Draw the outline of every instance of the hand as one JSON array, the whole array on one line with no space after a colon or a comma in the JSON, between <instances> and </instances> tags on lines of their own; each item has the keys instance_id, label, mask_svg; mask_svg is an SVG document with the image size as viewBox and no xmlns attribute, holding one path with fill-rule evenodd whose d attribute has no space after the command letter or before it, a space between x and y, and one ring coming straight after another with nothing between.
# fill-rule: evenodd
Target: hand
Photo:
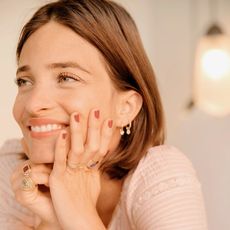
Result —
<instances>
[{"instance_id":1,"label":"hand","mask_svg":"<svg viewBox=\"0 0 230 230\"><path fill-rule=\"evenodd\" d=\"M100 173L98 169L99 164L95 165L107 154L112 134L112 120L105 120L101 126L100 112L95 110L90 112L88 123L88 129L85 144L84 143L80 115L75 113L71 115L70 124L70 134L67 134L65 131L61 133L57 141L55 155L54 165L49 179L50 187L50 191L52 198L54 208L60 224L63 229L106 229L98 215L96 208L97 201L100 191ZM70 142L70 151L68 148L68 142Z\"/></svg>"},{"instance_id":2,"label":"hand","mask_svg":"<svg viewBox=\"0 0 230 230\"><path fill-rule=\"evenodd\" d=\"M51 226L53 227L48 229L60 229L56 215L53 206L49 191L48 190L44 191L39 190L38 185L44 185L48 186L49 180L49 176L51 172L51 168L44 164L33 164L28 160L19 165L12 174L11 179L12 188L15 195L16 200L22 205L26 207L32 211L38 218L38 222L42 221L42 225L43 224ZM26 191L22 189L22 181L25 176L23 174L23 170L30 165L29 179L30 177L34 183L35 187L31 190ZM22 140L22 145L25 153L28 153L28 149L23 138Z\"/></svg>"}]
</instances>

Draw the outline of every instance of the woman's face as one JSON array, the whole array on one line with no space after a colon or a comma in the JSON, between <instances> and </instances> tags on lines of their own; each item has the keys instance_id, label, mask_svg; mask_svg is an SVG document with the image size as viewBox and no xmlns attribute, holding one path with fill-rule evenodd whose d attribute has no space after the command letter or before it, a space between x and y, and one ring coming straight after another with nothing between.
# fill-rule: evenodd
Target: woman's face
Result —
<instances>
[{"instance_id":1,"label":"woman's face","mask_svg":"<svg viewBox=\"0 0 230 230\"><path fill-rule=\"evenodd\" d=\"M13 111L15 118L21 129L27 145L29 149L29 158L35 163L52 163L54 155L54 148L57 137L61 129L68 129L70 114L74 112L78 112L84 128L84 136L86 136L87 128L87 121L90 110L99 108L100 112L101 120L109 118L115 120L117 106L121 94L114 87L106 71L105 66L98 50L78 35L68 28L54 22L49 22L31 35L24 45L20 57L17 74L19 88ZM113 141L110 146L118 145L119 140L118 130L115 130Z\"/></svg>"}]
</instances>

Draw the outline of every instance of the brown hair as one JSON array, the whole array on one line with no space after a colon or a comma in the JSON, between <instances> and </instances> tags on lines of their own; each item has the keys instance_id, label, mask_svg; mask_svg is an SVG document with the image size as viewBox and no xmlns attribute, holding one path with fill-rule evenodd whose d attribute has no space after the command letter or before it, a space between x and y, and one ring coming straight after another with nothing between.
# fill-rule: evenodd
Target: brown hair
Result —
<instances>
[{"instance_id":1,"label":"brown hair","mask_svg":"<svg viewBox=\"0 0 230 230\"><path fill-rule=\"evenodd\" d=\"M139 93L143 99L143 104L139 113L133 122L131 134L122 136L121 140L114 154L110 154L102 163L101 170L109 175L111 179L115 178L119 179L124 177L129 171L136 167L141 158L145 155L149 147L163 144L164 140L164 121L162 105L154 73L150 63L145 52L135 23L127 11L119 5L111 1L101 0L61 0L45 5L38 10L24 27L21 33L17 49L17 59L19 60L23 46L32 33L33 33L45 24L52 20L70 28L97 48L101 53L105 59L106 67L113 83L119 90L127 90L132 89Z\"/></svg>"}]
</instances>

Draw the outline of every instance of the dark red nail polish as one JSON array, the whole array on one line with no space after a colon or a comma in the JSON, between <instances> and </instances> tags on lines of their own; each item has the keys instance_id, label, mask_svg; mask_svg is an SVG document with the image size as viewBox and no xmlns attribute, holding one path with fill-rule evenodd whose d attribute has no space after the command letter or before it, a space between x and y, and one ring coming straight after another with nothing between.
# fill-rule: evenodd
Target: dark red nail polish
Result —
<instances>
[{"instance_id":1,"label":"dark red nail polish","mask_svg":"<svg viewBox=\"0 0 230 230\"><path fill-rule=\"evenodd\" d=\"M67 133L63 133L62 136L63 139L66 139L67 135Z\"/></svg>"},{"instance_id":2,"label":"dark red nail polish","mask_svg":"<svg viewBox=\"0 0 230 230\"><path fill-rule=\"evenodd\" d=\"M112 128L113 124L113 120L109 120L108 123L108 127L111 128Z\"/></svg>"},{"instance_id":3,"label":"dark red nail polish","mask_svg":"<svg viewBox=\"0 0 230 230\"><path fill-rule=\"evenodd\" d=\"M100 111L99 110L95 110L97 111L94 111L94 115L96 119L99 119L100 115Z\"/></svg>"},{"instance_id":4,"label":"dark red nail polish","mask_svg":"<svg viewBox=\"0 0 230 230\"><path fill-rule=\"evenodd\" d=\"M79 123L80 121L80 116L81 115L78 114L74 115L74 117L75 121Z\"/></svg>"}]
</instances>

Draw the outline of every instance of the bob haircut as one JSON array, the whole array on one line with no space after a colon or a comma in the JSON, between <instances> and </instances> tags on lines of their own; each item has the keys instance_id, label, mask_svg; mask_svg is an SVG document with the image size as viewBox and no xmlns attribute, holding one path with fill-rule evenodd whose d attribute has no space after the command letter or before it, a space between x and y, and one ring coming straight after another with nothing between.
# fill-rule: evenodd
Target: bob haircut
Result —
<instances>
[{"instance_id":1,"label":"bob haircut","mask_svg":"<svg viewBox=\"0 0 230 230\"><path fill-rule=\"evenodd\" d=\"M19 61L21 52L25 43L30 36L41 27L50 21L54 21L63 25L71 29L98 49L104 59L106 69L110 77L112 82L117 89L122 91L133 90L137 92L142 96L143 102L142 108L132 123L132 131L130 135L126 134L122 136L119 144L114 153L107 154L100 167L101 171L107 173L111 179L121 179L131 170L135 168L140 160L146 153L149 147L159 145L164 143L164 120L162 104L153 70L143 47L141 39L134 21L125 9L113 1L101 0L60 0L55 2L49 3L38 9L22 30L17 49L17 61Z\"/></svg>"}]
</instances>

